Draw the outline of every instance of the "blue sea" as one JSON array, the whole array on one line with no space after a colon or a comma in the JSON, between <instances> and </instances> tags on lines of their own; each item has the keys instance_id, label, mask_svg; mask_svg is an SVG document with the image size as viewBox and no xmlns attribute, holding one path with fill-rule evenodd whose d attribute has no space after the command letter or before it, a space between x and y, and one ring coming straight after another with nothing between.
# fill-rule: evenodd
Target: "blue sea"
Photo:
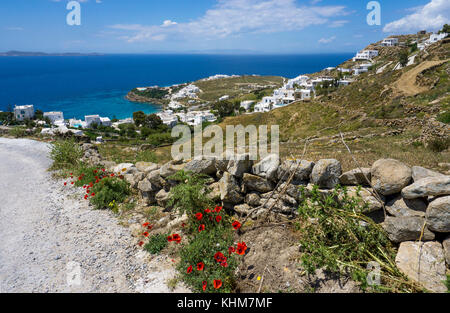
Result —
<instances>
[{"instance_id":1,"label":"blue sea","mask_svg":"<svg viewBox=\"0 0 450 313\"><path fill-rule=\"evenodd\" d=\"M274 75L292 78L302 74L313 73L330 66L335 66L352 57L350 53L340 54L293 55L246 55L242 56L232 55L118 55L86 56L0 57L0 110L5 110L10 106L26 104L34 104L35 108L44 111L63 111L65 118L82 118L89 114L98 114L112 118L124 118L132 116L133 112L141 110L147 113L154 113L161 109L157 105L133 103L124 98L128 91L135 87L156 85L163 86L193 81L217 74L240 75L250 74L267 75Z\"/></svg>"}]
</instances>

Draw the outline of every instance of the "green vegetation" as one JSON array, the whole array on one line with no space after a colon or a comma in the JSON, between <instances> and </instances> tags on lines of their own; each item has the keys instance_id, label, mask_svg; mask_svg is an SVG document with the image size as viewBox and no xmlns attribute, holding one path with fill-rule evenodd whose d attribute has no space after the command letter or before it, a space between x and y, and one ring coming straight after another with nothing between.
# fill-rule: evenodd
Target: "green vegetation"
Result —
<instances>
[{"instance_id":1,"label":"green vegetation","mask_svg":"<svg viewBox=\"0 0 450 313\"><path fill-rule=\"evenodd\" d=\"M338 186L329 196L322 196L316 185L308 196L304 188L302 188L303 199L299 206L299 217L298 230L301 235L302 264L308 273L314 273L316 269L323 268L331 272L350 275L355 280L360 282L363 289L372 289L372 291L418 291L414 285L407 280L399 271L395 265L395 259L396 251L382 228L362 213L367 208L360 197L350 197L346 189ZM366 280L372 269L368 267L369 262L375 262L381 267L381 285L372 285Z\"/></svg>"},{"instance_id":2,"label":"green vegetation","mask_svg":"<svg viewBox=\"0 0 450 313\"><path fill-rule=\"evenodd\" d=\"M59 140L53 143L50 153L50 156L53 161L52 170L72 169L77 168L80 164L80 160L83 156L83 152L80 146L72 138L67 140Z\"/></svg>"},{"instance_id":3,"label":"green vegetation","mask_svg":"<svg viewBox=\"0 0 450 313\"><path fill-rule=\"evenodd\" d=\"M25 137L26 133L26 128L22 126L14 126L9 132L10 135L16 138L20 138Z\"/></svg>"},{"instance_id":4,"label":"green vegetation","mask_svg":"<svg viewBox=\"0 0 450 313\"><path fill-rule=\"evenodd\" d=\"M213 209L213 202L206 196L208 191L205 187L205 182L202 176L181 171L169 178L181 182L176 186L172 188L170 194L170 203L179 209L180 214L186 213L188 217L187 233L188 239L187 244L183 244L179 254L181 259L177 267L182 280L196 292L230 292L234 289L235 283L234 273L237 266L237 254L230 252L229 248L233 246L234 231L231 225L231 219L218 205ZM240 253L245 253L246 246Z\"/></svg>"},{"instance_id":5,"label":"green vegetation","mask_svg":"<svg viewBox=\"0 0 450 313\"><path fill-rule=\"evenodd\" d=\"M109 204L113 202L120 203L124 202L131 192L130 191L129 184L124 180L120 178L114 177L105 177L99 182L93 185L90 190L95 196L89 198L91 203L94 205L96 209L105 209L109 207Z\"/></svg>"},{"instance_id":6,"label":"green vegetation","mask_svg":"<svg viewBox=\"0 0 450 313\"><path fill-rule=\"evenodd\" d=\"M145 245L144 248L145 250L152 254L157 254L163 250L167 245L168 242L167 239L168 234L157 234L151 236L148 241Z\"/></svg>"},{"instance_id":7,"label":"green vegetation","mask_svg":"<svg viewBox=\"0 0 450 313\"><path fill-rule=\"evenodd\" d=\"M158 99L162 99L170 92L166 89L158 88L149 88L144 91L138 91L137 89L133 89L133 91L134 93L148 98Z\"/></svg>"},{"instance_id":8,"label":"green vegetation","mask_svg":"<svg viewBox=\"0 0 450 313\"><path fill-rule=\"evenodd\" d=\"M442 113L437 116L437 120L443 123L450 124L450 111L448 111L443 113Z\"/></svg>"},{"instance_id":9,"label":"green vegetation","mask_svg":"<svg viewBox=\"0 0 450 313\"><path fill-rule=\"evenodd\" d=\"M446 150L450 147L450 138L448 137L446 138L435 138L429 141L428 143L428 147L431 151L436 152L442 152Z\"/></svg>"}]
</instances>

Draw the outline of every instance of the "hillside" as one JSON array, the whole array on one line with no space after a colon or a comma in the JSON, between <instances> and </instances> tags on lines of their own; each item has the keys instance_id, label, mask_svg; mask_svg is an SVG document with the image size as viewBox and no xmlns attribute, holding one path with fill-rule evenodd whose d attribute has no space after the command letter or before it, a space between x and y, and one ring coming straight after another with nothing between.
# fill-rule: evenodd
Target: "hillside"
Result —
<instances>
[{"instance_id":1,"label":"hillside","mask_svg":"<svg viewBox=\"0 0 450 313\"><path fill-rule=\"evenodd\" d=\"M410 53L410 47L376 47L381 52L374 60L374 66L366 73L359 75L353 83L316 98L310 102L296 102L284 107L265 113L257 113L227 118L220 126L243 124L248 125L275 124L280 125L281 152L283 157L300 156L303 150L303 143L306 138L310 138L310 144L308 148L308 157L314 159L314 156L331 157L340 160L346 169L354 167L353 161L339 138L339 133L343 131L346 140L361 165L366 166L381 157L391 157L412 164L422 165L438 169L440 163L447 163L450 158L449 145L449 122L448 113L450 98L450 85L448 80L450 72L450 42L448 38L428 47L424 50ZM401 54L407 50L410 56L416 54L415 63L399 70L394 70ZM349 60L339 66L348 69L358 63ZM400 38L404 41L415 39L415 34ZM365 49L373 49L377 44L370 45ZM330 75L337 76L337 71L333 71ZM441 169L446 170L445 164L441 164ZM321 72L312 76L325 75Z\"/></svg>"}]
</instances>

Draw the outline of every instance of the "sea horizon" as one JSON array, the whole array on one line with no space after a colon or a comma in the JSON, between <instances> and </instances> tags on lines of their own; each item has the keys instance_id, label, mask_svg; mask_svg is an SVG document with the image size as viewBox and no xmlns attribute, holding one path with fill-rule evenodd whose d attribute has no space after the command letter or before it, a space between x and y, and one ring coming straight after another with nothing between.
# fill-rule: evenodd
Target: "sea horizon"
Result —
<instances>
[{"instance_id":1,"label":"sea horizon","mask_svg":"<svg viewBox=\"0 0 450 313\"><path fill-rule=\"evenodd\" d=\"M82 56L0 56L0 84L4 87L0 91L0 110L6 110L14 105L33 104L35 108L44 111L62 111L65 118L84 118L84 115L96 114L113 118L124 118L131 117L133 112L141 110L148 114L161 111L160 105L130 102L125 97L127 92L136 87L157 86L169 86L175 84L190 82L218 74L277 76L292 78L302 74L314 73L330 66L336 66L352 57L353 53L287 54L234 55L226 54L145 54L113 54Z\"/></svg>"}]
</instances>

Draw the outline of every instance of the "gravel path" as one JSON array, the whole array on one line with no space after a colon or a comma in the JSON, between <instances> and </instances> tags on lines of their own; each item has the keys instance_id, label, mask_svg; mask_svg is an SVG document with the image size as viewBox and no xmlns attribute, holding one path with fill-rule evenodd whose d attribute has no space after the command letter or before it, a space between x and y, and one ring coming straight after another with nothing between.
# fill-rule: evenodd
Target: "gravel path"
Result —
<instances>
[{"instance_id":1,"label":"gravel path","mask_svg":"<svg viewBox=\"0 0 450 313\"><path fill-rule=\"evenodd\" d=\"M165 282L175 274L167 257L161 256L151 259L148 254L136 248L129 230L119 225L116 218L110 212L94 210L83 200L81 190L63 186L63 182L52 179L47 169L51 163L48 157L48 144L30 140L0 138L0 292L170 292ZM181 286L174 292L183 292L188 291Z\"/></svg>"}]
</instances>

